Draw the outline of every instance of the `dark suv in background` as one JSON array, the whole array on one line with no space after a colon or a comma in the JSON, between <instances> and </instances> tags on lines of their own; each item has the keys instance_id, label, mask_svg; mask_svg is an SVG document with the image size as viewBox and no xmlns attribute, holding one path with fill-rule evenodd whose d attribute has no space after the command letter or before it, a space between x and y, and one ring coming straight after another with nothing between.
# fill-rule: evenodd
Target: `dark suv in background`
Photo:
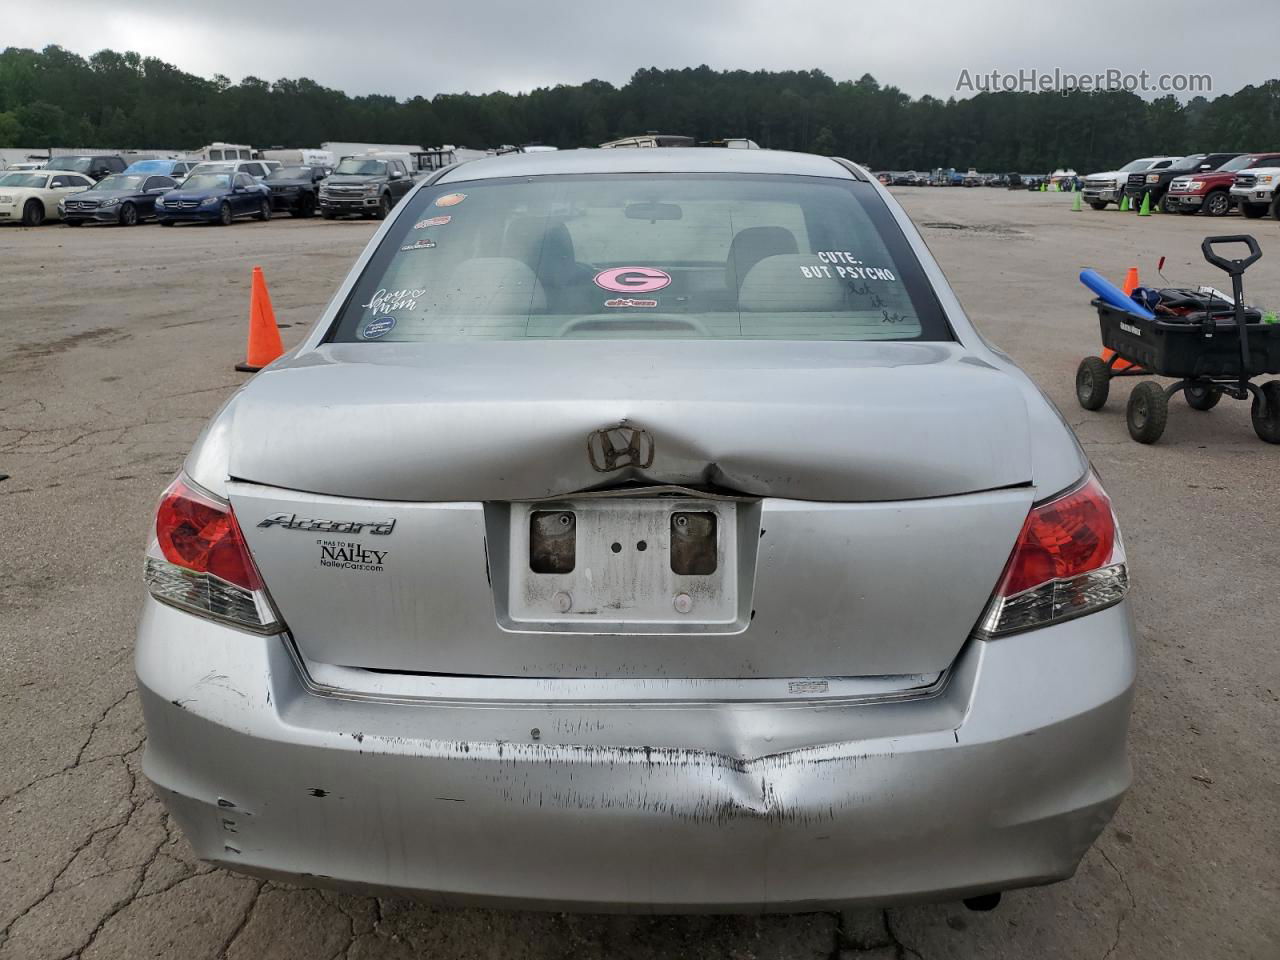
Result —
<instances>
[{"instance_id":1,"label":"dark suv in background","mask_svg":"<svg viewBox=\"0 0 1280 960\"><path fill-rule=\"evenodd\" d=\"M325 179L318 192L320 209L323 217L328 220L344 214L357 214L383 220L391 208L413 187L413 180L405 163L402 159L352 156L343 158L330 176Z\"/></svg>"},{"instance_id":2,"label":"dark suv in background","mask_svg":"<svg viewBox=\"0 0 1280 960\"><path fill-rule=\"evenodd\" d=\"M1177 163L1164 169L1129 174L1124 193L1129 197L1131 206L1137 209L1140 205L1144 194L1150 194L1152 207L1159 205L1162 212L1171 213L1176 209L1168 200L1167 193L1170 185L1176 177L1215 170L1245 152L1243 151L1193 154L1185 157Z\"/></svg>"},{"instance_id":3,"label":"dark suv in background","mask_svg":"<svg viewBox=\"0 0 1280 960\"><path fill-rule=\"evenodd\" d=\"M279 211L287 211L292 217L311 218L318 208L318 186L333 172L330 167L318 165L287 165L274 170L267 175L263 182L270 190L273 209Z\"/></svg>"},{"instance_id":4,"label":"dark suv in background","mask_svg":"<svg viewBox=\"0 0 1280 960\"><path fill-rule=\"evenodd\" d=\"M122 156L114 155L91 154L93 155L69 155L53 157L44 164L44 169L67 171L83 174L97 181L109 175L123 172L127 165Z\"/></svg>"}]
</instances>

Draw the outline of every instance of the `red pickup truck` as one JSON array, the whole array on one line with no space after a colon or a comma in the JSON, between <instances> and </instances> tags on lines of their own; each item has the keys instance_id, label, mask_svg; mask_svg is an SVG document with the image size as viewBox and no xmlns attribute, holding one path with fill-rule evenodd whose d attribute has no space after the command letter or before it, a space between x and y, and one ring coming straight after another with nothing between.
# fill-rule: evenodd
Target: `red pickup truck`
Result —
<instances>
[{"instance_id":1,"label":"red pickup truck","mask_svg":"<svg viewBox=\"0 0 1280 960\"><path fill-rule=\"evenodd\" d=\"M1219 169L1177 177L1171 183L1167 193L1166 203L1168 208L1189 215L1202 211L1209 216L1224 216L1232 209L1233 201L1230 192L1236 172L1250 168L1257 167L1280 166L1280 152L1244 153L1222 165Z\"/></svg>"}]
</instances>

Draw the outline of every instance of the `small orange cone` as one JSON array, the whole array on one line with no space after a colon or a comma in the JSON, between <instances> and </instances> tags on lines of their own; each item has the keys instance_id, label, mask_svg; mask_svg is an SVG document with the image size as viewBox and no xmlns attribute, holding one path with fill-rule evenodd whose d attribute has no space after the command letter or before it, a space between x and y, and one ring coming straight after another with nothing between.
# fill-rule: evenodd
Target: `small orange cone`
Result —
<instances>
[{"instance_id":1,"label":"small orange cone","mask_svg":"<svg viewBox=\"0 0 1280 960\"><path fill-rule=\"evenodd\" d=\"M1125 295L1131 295L1140 284L1139 276L1137 267L1129 267L1122 288ZM1113 371L1118 371L1130 369L1137 369L1136 365L1122 359L1112 364ZM1109 361L1115 352L1105 347L1101 354L1102 359Z\"/></svg>"},{"instance_id":2,"label":"small orange cone","mask_svg":"<svg viewBox=\"0 0 1280 960\"><path fill-rule=\"evenodd\" d=\"M282 355L284 350L261 266L253 266L248 340L246 361L235 365L235 370L243 372L256 372Z\"/></svg>"}]
</instances>

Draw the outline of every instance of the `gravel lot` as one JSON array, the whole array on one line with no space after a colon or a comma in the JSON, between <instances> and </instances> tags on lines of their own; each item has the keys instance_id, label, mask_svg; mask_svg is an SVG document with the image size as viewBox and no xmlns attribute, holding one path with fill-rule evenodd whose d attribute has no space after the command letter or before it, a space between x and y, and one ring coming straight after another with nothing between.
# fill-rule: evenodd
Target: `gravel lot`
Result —
<instances>
[{"instance_id":1,"label":"gravel lot","mask_svg":"<svg viewBox=\"0 0 1280 960\"><path fill-rule=\"evenodd\" d=\"M1251 230L1267 255L1245 278L1253 301L1280 308L1280 231L1276 223L1070 211L1069 196L992 190L904 189L899 192L981 330L1035 376L1076 430L1116 500L1132 563L1142 659L1131 746L1137 784L1072 881L1011 894L993 914L973 914L956 904L786 917L608 917L436 910L407 901L365 898L263 883L198 864L138 770L144 742L131 665L142 548L157 495L178 467L199 427L243 376L232 369L243 356L251 264L263 265L287 344L298 340L373 230L371 223L279 220L220 228L0 227L0 473L0 513L6 530L0 566L0 960L57 958L602 957L754 957L1263 958L1280 956L1280 663L1279 516L1274 499L1280 451L1254 438L1246 404L1227 401L1205 415L1174 399L1165 440L1152 448L1130 442L1122 418L1130 381L1118 381L1105 410L1087 414L1073 400L1073 374L1079 357L1097 349L1097 322L1075 273L1090 265L1117 279L1133 263L1153 282L1156 258L1167 254L1166 275L1179 284L1225 281L1199 258L1202 235Z\"/></svg>"}]
</instances>

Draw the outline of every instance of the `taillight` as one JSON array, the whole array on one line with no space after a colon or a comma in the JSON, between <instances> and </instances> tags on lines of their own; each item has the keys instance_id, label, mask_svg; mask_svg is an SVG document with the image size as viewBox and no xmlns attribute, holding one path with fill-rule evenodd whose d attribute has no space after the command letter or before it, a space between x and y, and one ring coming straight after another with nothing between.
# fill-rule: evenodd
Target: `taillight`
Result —
<instances>
[{"instance_id":1,"label":"taillight","mask_svg":"<svg viewBox=\"0 0 1280 960\"><path fill-rule=\"evenodd\" d=\"M1082 485L1052 500L1032 507L991 600L976 629L980 637L995 638L1097 611L1122 600L1128 588L1126 558L1110 501L1092 472Z\"/></svg>"},{"instance_id":2,"label":"taillight","mask_svg":"<svg viewBox=\"0 0 1280 960\"><path fill-rule=\"evenodd\" d=\"M145 578L149 591L157 600L199 615L258 632L275 633L282 628L254 564L229 503L191 485L180 475L163 494L156 515L156 536L146 557Z\"/></svg>"}]
</instances>

